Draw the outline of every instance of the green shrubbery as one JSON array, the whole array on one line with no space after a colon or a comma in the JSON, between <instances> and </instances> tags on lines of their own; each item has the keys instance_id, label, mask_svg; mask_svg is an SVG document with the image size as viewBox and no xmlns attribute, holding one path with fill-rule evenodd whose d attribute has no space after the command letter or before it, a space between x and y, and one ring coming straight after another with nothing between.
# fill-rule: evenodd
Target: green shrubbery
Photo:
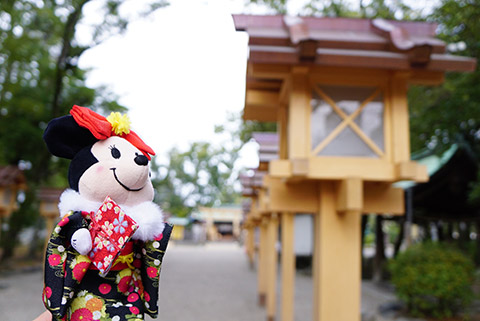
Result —
<instances>
[{"instance_id":1,"label":"green shrubbery","mask_svg":"<svg viewBox=\"0 0 480 321\"><path fill-rule=\"evenodd\" d=\"M449 317L459 312L470 303L473 298L472 285L474 277L474 266L472 261L460 252L448 245L440 243L426 243L415 245L409 248L390 263L390 268L392 275L392 281L396 288L398 297L406 303L410 313L415 316Z\"/></svg>"}]
</instances>

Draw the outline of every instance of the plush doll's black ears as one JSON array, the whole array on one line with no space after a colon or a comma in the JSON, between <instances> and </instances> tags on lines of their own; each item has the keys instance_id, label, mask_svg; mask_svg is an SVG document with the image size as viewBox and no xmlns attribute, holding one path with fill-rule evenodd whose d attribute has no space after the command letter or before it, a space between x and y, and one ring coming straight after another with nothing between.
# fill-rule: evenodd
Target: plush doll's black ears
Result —
<instances>
[{"instance_id":1,"label":"plush doll's black ears","mask_svg":"<svg viewBox=\"0 0 480 321\"><path fill-rule=\"evenodd\" d=\"M51 120L48 125L44 133L43 137L49 151L55 156L63 158L71 159L83 148L87 146L93 145L97 140L88 129L79 126L71 115L67 115Z\"/></svg>"}]
</instances>

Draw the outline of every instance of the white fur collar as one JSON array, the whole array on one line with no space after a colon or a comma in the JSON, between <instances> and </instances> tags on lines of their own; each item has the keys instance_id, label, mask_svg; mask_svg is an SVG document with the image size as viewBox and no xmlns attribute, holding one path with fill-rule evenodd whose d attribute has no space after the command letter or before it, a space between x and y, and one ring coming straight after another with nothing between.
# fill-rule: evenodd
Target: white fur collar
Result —
<instances>
[{"instance_id":1,"label":"white fur collar","mask_svg":"<svg viewBox=\"0 0 480 321\"><path fill-rule=\"evenodd\" d=\"M152 240L163 232L164 226L164 218L163 213L159 206L152 202L144 202L134 206L129 206L118 204L128 216L130 216L139 226L132 238L138 240L147 241ZM58 205L61 217L65 216L70 211L78 211L95 212L101 207L101 202L97 202L88 200L72 189L66 189L60 197L60 201Z\"/></svg>"}]
</instances>

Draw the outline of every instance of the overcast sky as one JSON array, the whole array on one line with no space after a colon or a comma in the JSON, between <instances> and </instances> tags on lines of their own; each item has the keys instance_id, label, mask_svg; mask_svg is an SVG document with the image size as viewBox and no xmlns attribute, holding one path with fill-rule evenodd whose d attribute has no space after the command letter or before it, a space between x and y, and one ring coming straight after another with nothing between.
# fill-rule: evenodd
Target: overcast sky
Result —
<instances>
[{"instance_id":1,"label":"overcast sky","mask_svg":"<svg viewBox=\"0 0 480 321\"><path fill-rule=\"evenodd\" d=\"M214 126L225 122L228 112L240 113L244 104L247 51L247 36L243 33L236 33L231 15L233 1L197 1L183 0L173 2L167 7L158 10L148 18L135 21L129 25L127 32L123 35L113 37L100 46L86 52L80 60L80 67L92 69L87 78L87 84L94 87L106 85L119 96L120 103L128 107L133 129L156 151L160 158L174 145L184 149L193 141L219 141L214 132ZM95 18L95 5L84 8L87 22ZM127 8L127 12L139 7L138 0L135 0L135 7Z\"/></svg>"},{"instance_id":2,"label":"overcast sky","mask_svg":"<svg viewBox=\"0 0 480 321\"><path fill-rule=\"evenodd\" d=\"M87 80L88 85L94 87L105 85L119 96L119 102L128 107L133 129L156 151L160 160L173 145L185 149L192 141L203 141L224 142L226 138L214 134L214 126L225 123L228 113L241 113L244 104L247 51L247 37L245 33L235 32L231 13L264 13L265 9L252 5L245 7L244 0L177 0L144 19L134 19L123 36L114 36L101 45L86 52L79 61L81 68L91 68ZM89 38L87 24L98 21L98 1L93 1L84 8L85 27L78 29L78 38ZM153 0L127 0L121 11L123 15L133 17L142 4ZM256 166L256 146L250 146L245 151L244 166ZM295 12L305 1L291 1L289 12ZM430 5L437 0L416 1L416 6Z\"/></svg>"}]
</instances>

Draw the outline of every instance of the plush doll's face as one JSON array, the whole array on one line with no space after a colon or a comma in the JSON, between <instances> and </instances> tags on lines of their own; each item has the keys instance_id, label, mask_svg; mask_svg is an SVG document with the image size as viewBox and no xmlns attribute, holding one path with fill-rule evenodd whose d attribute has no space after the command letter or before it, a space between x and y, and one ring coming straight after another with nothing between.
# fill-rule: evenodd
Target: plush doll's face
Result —
<instances>
[{"instance_id":1,"label":"plush doll's face","mask_svg":"<svg viewBox=\"0 0 480 321\"><path fill-rule=\"evenodd\" d=\"M91 152L98 161L87 169L80 178L78 188L80 195L90 200L94 201L103 202L106 196L110 196L115 201L120 204L131 206L144 202L153 200L154 193L149 174L149 162L146 156L139 150L125 139L115 136L110 137L110 138L96 142L91 148Z\"/></svg>"}]
</instances>

